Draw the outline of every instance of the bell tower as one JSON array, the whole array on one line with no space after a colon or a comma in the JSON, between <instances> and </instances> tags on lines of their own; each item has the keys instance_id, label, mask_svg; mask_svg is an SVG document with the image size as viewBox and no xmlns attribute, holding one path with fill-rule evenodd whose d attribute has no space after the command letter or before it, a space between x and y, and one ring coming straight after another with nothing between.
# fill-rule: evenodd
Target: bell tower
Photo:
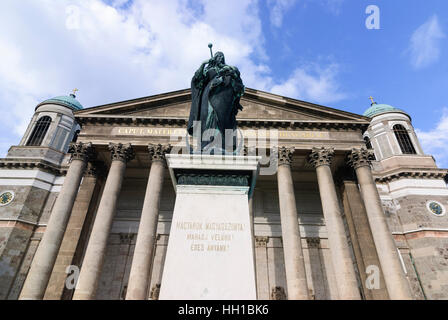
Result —
<instances>
[{"instance_id":1,"label":"bell tower","mask_svg":"<svg viewBox=\"0 0 448 320\"><path fill-rule=\"evenodd\" d=\"M79 130L79 125L75 123L73 112L83 108L81 104L77 101L74 93L67 96L60 96L46 100L37 105L34 114L26 131L19 144L18 149L24 149L24 147L29 147L29 155L34 156L32 150L47 148L52 150L48 152L49 160L60 159L53 153L64 154L67 152L69 144L76 135L77 130ZM14 150L10 150L7 157L14 156Z\"/></svg>"},{"instance_id":2,"label":"bell tower","mask_svg":"<svg viewBox=\"0 0 448 320\"><path fill-rule=\"evenodd\" d=\"M371 123L364 135L364 139L368 148L373 149L377 161L381 161L398 156L403 161L405 156L409 160L416 157L420 158L425 155L421 147L412 125L411 118L405 111L386 104L377 104L371 97L372 101L371 107L363 114L371 119ZM425 163L428 165L435 166L435 163L430 155Z\"/></svg>"},{"instance_id":3,"label":"bell tower","mask_svg":"<svg viewBox=\"0 0 448 320\"><path fill-rule=\"evenodd\" d=\"M54 202L61 189L64 179L64 167L69 144L76 136L77 131L80 127L75 121L74 112L83 108L76 99L75 92L67 96L60 96L46 100L38 104L28 127L19 144L10 148L6 157L0 160L0 269L4 272L0 272L0 300L7 299L17 299L23 284L25 274L35 250L38 245L48 220Z\"/></svg>"}]
</instances>

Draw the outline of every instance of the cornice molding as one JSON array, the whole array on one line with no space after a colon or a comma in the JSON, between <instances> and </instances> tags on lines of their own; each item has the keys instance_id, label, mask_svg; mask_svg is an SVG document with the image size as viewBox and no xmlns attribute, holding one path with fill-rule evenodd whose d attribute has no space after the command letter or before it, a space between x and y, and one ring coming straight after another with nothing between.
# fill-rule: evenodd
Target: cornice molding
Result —
<instances>
[{"instance_id":1,"label":"cornice molding","mask_svg":"<svg viewBox=\"0 0 448 320\"><path fill-rule=\"evenodd\" d=\"M378 176L374 173L375 182L380 183L385 183L400 180L398 179L406 178L429 179L445 179L448 175L448 170L439 170L435 171L427 170L420 170L418 171L401 171L386 175L382 176Z\"/></svg>"},{"instance_id":2,"label":"cornice molding","mask_svg":"<svg viewBox=\"0 0 448 320\"><path fill-rule=\"evenodd\" d=\"M51 163L44 160L27 160L5 159L0 159L0 169L26 169L30 170L35 169L39 169L55 175L63 175L64 171L64 168ZM65 172L67 171L68 167L66 167Z\"/></svg>"},{"instance_id":3,"label":"cornice molding","mask_svg":"<svg viewBox=\"0 0 448 320\"><path fill-rule=\"evenodd\" d=\"M285 120L241 119L237 119L238 127L243 128L283 129L288 129L295 130L299 129L304 130L342 130L363 131L367 130L368 122L337 120ZM129 116L107 115L76 115L76 121L81 125L126 125L137 126L154 125L169 126L184 127L187 123L187 118L181 117L159 117Z\"/></svg>"}]
</instances>

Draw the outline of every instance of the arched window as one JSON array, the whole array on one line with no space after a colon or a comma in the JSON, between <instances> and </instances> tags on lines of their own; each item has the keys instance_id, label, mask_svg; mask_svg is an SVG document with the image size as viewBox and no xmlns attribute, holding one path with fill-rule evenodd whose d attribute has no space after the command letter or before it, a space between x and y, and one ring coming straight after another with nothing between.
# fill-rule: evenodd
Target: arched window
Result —
<instances>
[{"instance_id":1,"label":"arched window","mask_svg":"<svg viewBox=\"0 0 448 320\"><path fill-rule=\"evenodd\" d=\"M51 123L51 117L47 116L44 116L39 119L36 124L30 136L26 145L29 146L40 146L46 134Z\"/></svg>"},{"instance_id":2,"label":"arched window","mask_svg":"<svg viewBox=\"0 0 448 320\"><path fill-rule=\"evenodd\" d=\"M393 130L399 144L401 150L403 154L416 154L416 152L408 133L406 129L403 125L398 124L393 127Z\"/></svg>"}]
</instances>

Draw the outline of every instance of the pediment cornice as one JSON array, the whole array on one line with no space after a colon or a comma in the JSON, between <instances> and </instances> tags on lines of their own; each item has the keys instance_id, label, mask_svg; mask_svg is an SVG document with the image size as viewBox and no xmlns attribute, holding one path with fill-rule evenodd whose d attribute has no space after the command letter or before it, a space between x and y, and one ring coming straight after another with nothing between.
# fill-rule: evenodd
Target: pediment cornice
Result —
<instances>
[{"instance_id":1,"label":"pediment cornice","mask_svg":"<svg viewBox=\"0 0 448 320\"><path fill-rule=\"evenodd\" d=\"M379 183L386 183L402 179L445 179L448 175L448 169L430 168L421 169L417 168L402 168L382 173L378 173L374 172L373 174L376 182Z\"/></svg>"},{"instance_id":2,"label":"pediment cornice","mask_svg":"<svg viewBox=\"0 0 448 320\"><path fill-rule=\"evenodd\" d=\"M301 121L295 120L271 120L249 119L242 120L238 120L238 125L240 128L257 129L265 128L264 129L305 129L334 129L338 130L341 129L345 130L349 129L356 130L366 130L368 126L368 122L351 121L343 120L329 120L321 121L305 120ZM142 126L147 125L162 126L186 127L188 119L181 117L140 117L134 116L104 115L80 115L76 117L79 124L84 125L123 125Z\"/></svg>"},{"instance_id":3,"label":"pediment cornice","mask_svg":"<svg viewBox=\"0 0 448 320\"><path fill-rule=\"evenodd\" d=\"M325 126L340 128L355 125L363 128L368 126L370 119L363 116L348 112L303 101L289 98L253 89L247 88L245 93L241 100L243 105L247 104L256 109L261 108L271 110L273 114L269 112L253 117L247 114L243 117L236 117L240 126L254 127L261 126L269 128L282 127L319 128ZM109 104L85 109L75 112L76 119L82 124L86 123L149 124L164 124L185 125L187 119L185 113L191 100L190 90L186 89L163 94ZM165 108L178 108L181 105L183 110L178 116L170 115L165 117L162 112L156 111Z\"/></svg>"}]
</instances>

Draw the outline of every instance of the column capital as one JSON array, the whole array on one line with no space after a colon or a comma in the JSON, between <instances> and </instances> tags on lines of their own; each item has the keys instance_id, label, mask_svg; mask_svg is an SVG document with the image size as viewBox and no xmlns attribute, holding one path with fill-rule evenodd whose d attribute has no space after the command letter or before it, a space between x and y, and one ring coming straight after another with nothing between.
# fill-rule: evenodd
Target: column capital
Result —
<instances>
[{"instance_id":1,"label":"column capital","mask_svg":"<svg viewBox=\"0 0 448 320\"><path fill-rule=\"evenodd\" d=\"M373 153L372 151L365 148L366 147L362 147L358 149L357 148L353 148L349 154L347 156L347 163L352 167L355 169L365 166L370 166L371 162L374 158Z\"/></svg>"},{"instance_id":2,"label":"column capital","mask_svg":"<svg viewBox=\"0 0 448 320\"><path fill-rule=\"evenodd\" d=\"M269 241L269 237L261 236L255 236L255 247L262 247L266 248L267 244Z\"/></svg>"},{"instance_id":3,"label":"column capital","mask_svg":"<svg viewBox=\"0 0 448 320\"><path fill-rule=\"evenodd\" d=\"M334 149L332 148L320 147L314 147L308 157L308 162L316 168L320 166L325 165L329 166L334 156Z\"/></svg>"},{"instance_id":4,"label":"column capital","mask_svg":"<svg viewBox=\"0 0 448 320\"><path fill-rule=\"evenodd\" d=\"M295 148L293 147L289 147L281 146L283 147L278 147L278 164L281 165L291 165L293 157L294 151L295 153Z\"/></svg>"},{"instance_id":5,"label":"column capital","mask_svg":"<svg viewBox=\"0 0 448 320\"><path fill-rule=\"evenodd\" d=\"M119 234L120 240L120 244L131 244L134 239L135 234L133 233L121 233Z\"/></svg>"},{"instance_id":6,"label":"column capital","mask_svg":"<svg viewBox=\"0 0 448 320\"><path fill-rule=\"evenodd\" d=\"M75 160L80 160L86 162L94 158L94 149L91 142L87 143L78 142L76 143L71 143L69 147L68 153L70 153L71 154L70 161Z\"/></svg>"},{"instance_id":7,"label":"column capital","mask_svg":"<svg viewBox=\"0 0 448 320\"><path fill-rule=\"evenodd\" d=\"M106 167L102 161L90 161L89 163L88 161L87 167L85 172L85 176L94 177L102 177L106 176L107 169L106 168Z\"/></svg>"},{"instance_id":8,"label":"column capital","mask_svg":"<svg viewBox=\"0 0 448 320\"><path fill-rule=\"evenodd\" d=\"M308 248L319 248L320 244L320 238L318 237L309 237L311 238L306 238L307 244L308 244Z\"/></svg>"},{"instance_id":9,"label":"column capital","mask_svg":"<svg viewBox=\"0 0 448 320\"><path fill-rule=\"evenodd\" d=\"M170 152L171 152L172 146L168 144L169 145L156 144L158 145L152 144L148 144L148 149L151 161L161 161L165 162L165 155Z\"/></svg>"},{"instance_id":10,"label":"column capital","mask_svg":"<svg viewBox=\"0 0 448 320\"><path fill-rule=\"evenodd\" d=\"M112 161L121 161L126 163L127 162L133 159L134 159L135 155L134 151L130 143L124 144L120 143L114 144L116 143L109 143L109 144L108 148L111 153L111 157Z\"/></svg>"}]
</instances>

